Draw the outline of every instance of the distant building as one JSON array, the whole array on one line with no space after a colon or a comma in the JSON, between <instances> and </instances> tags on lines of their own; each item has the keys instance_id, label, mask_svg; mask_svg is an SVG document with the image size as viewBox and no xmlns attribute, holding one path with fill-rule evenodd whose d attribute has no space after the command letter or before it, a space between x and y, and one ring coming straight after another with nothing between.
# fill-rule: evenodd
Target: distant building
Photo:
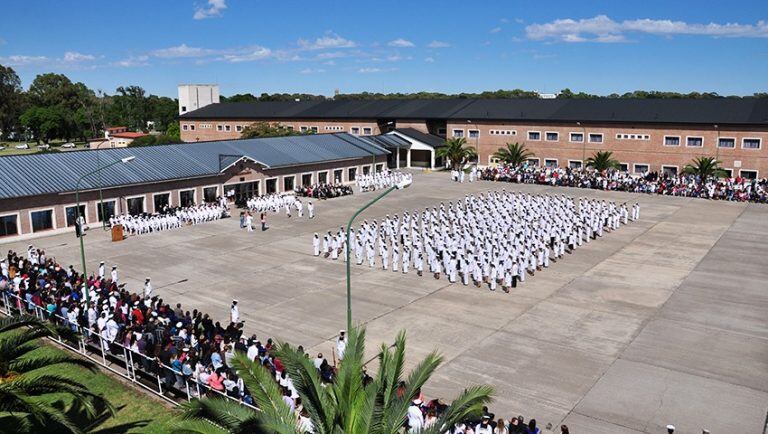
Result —
<instances>
[{"instance_id":1,"label":"distant building","mask_svg":"<svg viewBox=\"0 0 768 434\"><path fill-rule=\"evenodd\" d=\"M181 84L178 88L179 115L196 110L203 107L220 102L220 96L219 85L213 84Z\"/></svg>"},{"instance_id":2,"label":"distant building","mask_svg":"<svg viewBox=\"0 0 768 434\"><path fill-rule=\"evenodd\" d=\"M112 127L106 129L104 138L89 139L88 144L90 149L122 148L129 146L135 139L149 135L148 133L135 132L131 132L124 130L115 133L111 133L110 130L116 130L126 127Z\"/></svg>"}]
</instances>

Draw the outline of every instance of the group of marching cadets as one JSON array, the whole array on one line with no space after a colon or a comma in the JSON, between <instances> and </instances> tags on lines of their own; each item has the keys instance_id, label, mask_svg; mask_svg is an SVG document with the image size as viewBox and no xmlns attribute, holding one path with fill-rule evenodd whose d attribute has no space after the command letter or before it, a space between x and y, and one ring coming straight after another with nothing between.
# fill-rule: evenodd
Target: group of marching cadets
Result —
<instances>
[{"instance_id":1,"label":"group of marching cadets","mask_svg":"<svg viewBox=\"0 0 768 434\"><path fill-rule=\"evenodd\" d=\"M264 213L270 211L276 213L285 210L286 216L291 217L293 208L296 210L298 217L303 217L304 209L304 204L299 198L292 194L277 193L273 193L262 196L256 196L251 198L246 201L246 205L249 210L256 213Z\"/></svg>"},{"instance_id":2,"label":"group of marching cadets","mask_svg":"<svg viewBox=\"0 0 768 434\"><path fill-rule=\"evenodd\" d=\"M109 222L111 226L122 225L126 233L130 235L140 235L173 229L179 228L183 225L188 223L194 225L217 220L227 215L227 207L221 202L217 202L172 209L165 209L162 213L133 215L126 214L110 217Z\"/></svg>"},{"instance_id":3,"label":"group of marching cadets","mask_svg":"<svg viewBox=\"0 0 768 434\"><path fill-rule=\"evenodd\" d=\"M582 245L639 218L640 208L638 203L628 209L628 205L588 198L575 199L561 195L535 195L501 190L477 195L468 195L456 202L442 203L437 207L385 217L382 221L363 222L357 230L352 230L349 239L350 252L358 266L367 262L369 267L375 267L377 260L383 270L407 273L413 268L420 277L426 270L438 279L444 274L451 284L460 280L465 285L472 283L479 287L484 284L494 291L499 284L506 293L529 276L569 254ZM318 234L313 235L313 255L334 259L346 256L348 246L344 227L337 232L328 232L321 240Z\"/></svg>"},{"instance_id":4,"label":"group of marching cadets","mask_svg":"<svg viewBox=\"0 0 768 434\"><path fill-rule=\"evenodd\" d=\"M396 171L385 170L377 173L364 175L360 175L356 178L356 182L361 192L375 191L384 188L388 188L401 183L406 180L410 182L412 179L412 174Z\"/></svg>"}]
</instances>

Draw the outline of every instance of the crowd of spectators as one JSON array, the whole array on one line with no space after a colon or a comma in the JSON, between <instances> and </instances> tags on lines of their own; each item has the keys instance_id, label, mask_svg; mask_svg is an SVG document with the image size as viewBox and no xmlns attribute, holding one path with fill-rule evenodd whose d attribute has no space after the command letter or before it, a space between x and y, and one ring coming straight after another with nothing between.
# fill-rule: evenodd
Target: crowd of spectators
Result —
<instances>
[{"instance_id":1,"label":"crowd of spectators","mask_svg":"<svg viewBox=\"0 0 768 434\"><path fill-rule=\"evenodd\" d=\"M704 183L700 177L694 175L651 172L635 174L617 170L609 170L604 173L589 169L554 168L526 165L514 167L501 165L497 167L490 167L481 171L480 179L484 180L519 183L539 184L641 193L703 198L719 200L768 203L768 179L751 179L739 177L731 178L708 178Z\"/></svg>"},{"instance_id":2,"label":"crowd of spectators","mask_svg":"<svg viewBox=\"0 0 768 434\"><path fill-rule=\"evenodd\" d=\"M25 255L10 251L0 259L0 293L5 294L4 301L20 312L42 315L61 325L82 333L95 348L102 348L106 354L121 357L129 352L136 368L160 378L166 389L173 388L181 392L189 392L190 396L223 394L247 404L254 405L253 398L231 363L237 351L269 369L282 389L285 401L295 412L300 425L311 433L311 422L298 394L275 352L275 342L270 338L262 340L255 335L245 337L237 303L234 299L228 321L221 323L202 311L184 309L180 303L172 304L155 295L149 277L139 293L129 291L121 281L116 265L109 270L102 261L97 271L88 276L81 274L71 265L65 268L53 258L47 257L45 252L30 245ZM343 331L337 343L332 364L320 353L312 359L323 383L333 383L336 375L336 358L343 359L346 342ZM425 403L420 393L413 403L423 415L423 427L434 421L447 406L437 399ZM502 423L506 431L495 430L490 433L538 433L535 420L526 422L521 416ZM494 416L486 411L484 418L465 422L454 429L453 433L469 433L477 425L474 432L481 433L488 416ZM364 385L373 380L363 371ZM405 384L400 384L400 391L405 392ZM298 351L305 351L300 345Z\"/></svg>"},{"instance_id":3,"label":"crowd of spectators","mask_svg":"<svg viewBox=\"0 0 768 434\"><path fill-rule=\"evenodd\" d=\"M309 197L317 199L327 199L349 195L353 195L353 189L349 186L339 183L331 184L322 183L309 186L298 187L294 190L297 196L305 197Z\"/></svg>"}]
</instances>

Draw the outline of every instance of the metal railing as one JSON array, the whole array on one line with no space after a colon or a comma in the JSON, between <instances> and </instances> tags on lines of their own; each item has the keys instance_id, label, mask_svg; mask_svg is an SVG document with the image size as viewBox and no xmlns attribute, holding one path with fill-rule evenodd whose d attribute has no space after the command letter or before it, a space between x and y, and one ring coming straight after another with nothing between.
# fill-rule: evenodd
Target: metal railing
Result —
<instances>
[{"instance_id":1,"label":"metal railing","mask_svg":"<svg viewBox=\"0 0 768 434\"><path fill-rule=\"evenodd\" d=\"M192 375L188 375L115 341L110 341L101 335L79 325L60 315L53 313L29 300L24 300L14 294L2 292L0 313L9 316L25 314L32 315L44 321L49 321L59 326L71 329L74 333L74 337L63 337L59 334L49 337L52 342L89 360L138 386L175 405L206 395L212 396L219 395L256 410L257 408L245 402L239 397L234 397L200 382Z\"/></svg>"}]
</instances>

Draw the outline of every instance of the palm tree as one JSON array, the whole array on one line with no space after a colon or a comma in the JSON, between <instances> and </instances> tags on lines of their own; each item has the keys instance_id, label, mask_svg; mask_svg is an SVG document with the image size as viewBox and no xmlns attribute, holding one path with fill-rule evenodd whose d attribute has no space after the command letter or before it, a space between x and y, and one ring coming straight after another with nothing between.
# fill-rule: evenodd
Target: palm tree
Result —
<instances>
[{"instance_id":1,"label":"palm tree","mask_svg":"<svg viewBox=\"0 0 768 434\"><path fill-rule=\"evenodd\" d=\"M453 170L462 170L465 164L477 158L477 152L473 147L466 146L466 139L462 137L458 138L451 138L446 141L446 146L437 149L436 155L450 161Z\"/></svg>"},{"instance_id":2,"label":"palm tree","mask_svg":"<svg viewBox=\"0 0 768 434\"><path fill-rule=\"evenodd\" d=\"M65 353L45 354L35 351L42 346L37 340L54 334L53 327L37 318L29 316L0 318L0 426L13 427L13 432L40 432L44 431L62 433L81 433L85 431L71 414L56 403L55 398L65 396L71 399L72 404L88 415L94 417L99 416L105 405L111 415L112 410L103 398L93 394L82 383L65 374L66 368L77 365L95 371L95 365L89 361L69 356ZM50 373L42 370L53 366L62 368L56 373Z\"/></svg>"},{"instance_id":3,"label":"palm tree","mask_svg":"<svg viewBox=\"0 0 768 434\"><path fill-rule=\"evenodd\" d=\"M412 398L416 395L442 362L442 357L435 352L430 353L404 378L406 339L404 331L398 334L393 346L382 345L378 354L379 368L375 378L366 385L361 374L364 366L365 329L351 329L343 361L333 383L324 386L312 360L286 343L278 344L277 353L300 396L313 426L313 431L318 434L347 433L395 434L401 431ZM279 387L268 370L239 353L234 359L234 364L260 411L256 411L224 398L201 399L185 405L185 420L177 424L176 433L243 433L247 432L292 434L302 432L295 418L283 400ZM460 421L480 414L482 407L490 401L494 390L489 386L475 386L464 390L442 415L434 426L421 432L428 434L441 434Z\"/></svg>"},{"instance_id":4,"label":"palm tree","mask_svg":"<svg viewBox=\"0 0 768 434\"><path fill-rule=\"evenodd\" d=\"M535 154L527 149L527 147L516 142L515 144L507 143L505 147L499 148L493 155L493 157L504 163L515 167L520 166L529 159L535 156Z\"/></svg>"},{"instance_id":5,"label":"palm tree","mask_svg":"<svg viewBox=\"0 0 768 434\"><path fill-rule=\"evenodd\" d=\"M692 160L692 162L683 168L683 173L688 174L695 175L700 178L702 183L705 183L708 178L715 177L723 177L726 173L720 166L721 162L712 157L699 157Z\"/></svg>"},{"instance_id":6,"label":"palm tree","mask_svg":"<svg viewBox=\"0 0 768 434\"><path fill-rule=\"evenodd\" d=\"M612 158L612 151L596 151L591 158L586 159L586 166L594 169L599 172L605 171L609 169L616 169L620 166L620 162L617 160Z\"/></svg>"}]
</instances>

